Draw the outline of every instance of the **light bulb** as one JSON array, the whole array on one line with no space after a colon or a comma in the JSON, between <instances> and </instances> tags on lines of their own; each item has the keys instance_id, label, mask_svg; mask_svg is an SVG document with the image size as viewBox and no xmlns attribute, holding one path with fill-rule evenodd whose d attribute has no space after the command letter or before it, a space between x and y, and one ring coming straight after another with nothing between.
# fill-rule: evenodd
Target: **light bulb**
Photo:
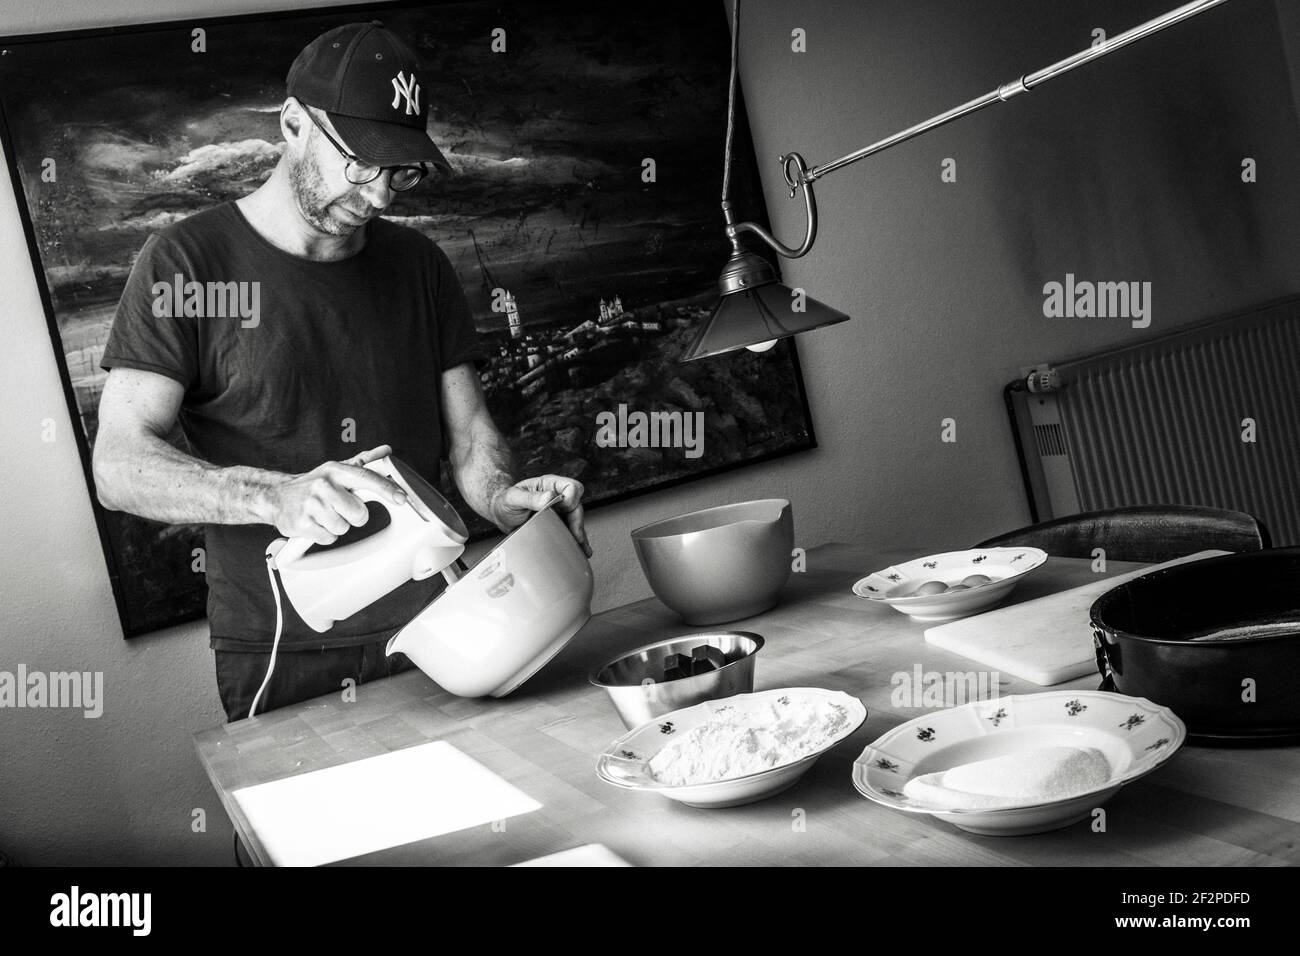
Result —
<instances>
[{"instance_id":1,"label":"light bulb","mask_svg":"<svg viewBox=\"0 0 1300 956\"><path fill-rule=\"evenodd\" d=\"M745 347L750 351L756 353L761 353L766 352L773 348L777 342L776 338L767 341L754 344Z\"/></svg>"}]
</instances>

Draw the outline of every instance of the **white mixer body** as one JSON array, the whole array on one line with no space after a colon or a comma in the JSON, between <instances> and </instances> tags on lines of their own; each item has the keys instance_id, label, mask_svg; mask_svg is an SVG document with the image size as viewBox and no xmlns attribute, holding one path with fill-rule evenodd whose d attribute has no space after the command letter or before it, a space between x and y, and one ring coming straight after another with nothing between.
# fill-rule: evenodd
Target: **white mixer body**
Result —
<instances>
[{"instance_id":1,"label":"white mixer body","mask_svg":"<svg viewBox=\"0 0 1300 956\"><path fill-rule=\"evenodd\" d=\"M407 494L407 503L399 507L364 490L355 492L361 499L384 506L389 521L377 531L350 543L312 551L313 542L304 538L278 538L266 549L279 573L284 593L305 623L317 632L326 632L336 623L363 609L410 580L422 580L451 566L462 556L468 536L466 527L449 503L411 469L390 456L368 463L365 467L396 482Z\"/></svg>"}]
</instances>

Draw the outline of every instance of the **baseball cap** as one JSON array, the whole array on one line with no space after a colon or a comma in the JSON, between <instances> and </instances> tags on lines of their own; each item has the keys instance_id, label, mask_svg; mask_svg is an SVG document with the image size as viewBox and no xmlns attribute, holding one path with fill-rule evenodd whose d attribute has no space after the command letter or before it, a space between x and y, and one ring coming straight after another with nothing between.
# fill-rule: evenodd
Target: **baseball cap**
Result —
<instances>
[{"instance_id":1,"label":"baseball cap","mask_svg":"<svg viewBox=\"0 0 1300 956\"><path fill-rule=\"evenodd\" d=\"M428 162L451 172L451 166L426 131L429 105L422 79L423 73L412 50L378 20L367 23L350 23L327 31L308 44L297 56L288 73L286 94L324 111L349 148L365 162L384 166Z\"/></svg>"}]
</instances>

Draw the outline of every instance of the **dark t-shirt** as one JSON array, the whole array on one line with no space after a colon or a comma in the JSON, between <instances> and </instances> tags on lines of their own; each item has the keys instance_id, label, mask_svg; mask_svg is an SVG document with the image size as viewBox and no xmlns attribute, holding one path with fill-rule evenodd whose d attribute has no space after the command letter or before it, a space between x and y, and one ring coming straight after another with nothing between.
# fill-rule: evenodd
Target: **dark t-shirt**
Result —
<instances>
[{"instance_id":1,"label":"dark t-shirt","mask_svg":"<svg viewBox=\"0 0 1300 956\"><path fill-rule=\"evenodd\" d=\"M257 232L234 203L225 203L175 223L148 238L133 267L118 308L101 366L143 369L167 375L186 387L178 419L195 456L219 466L243 465L297 474L382 444L436 486L446 449L439 393L441 372L466 361L483 362L465 295L445 253L421 232L379 219L369 222L364 249L347 259L324 262L304 259L276 248ZM271 525L206 525L206 569L212 648L267 650L274 635L275 608L264 557L266 546L280 534ZM408 583L322 634L312 631L285 600L282 649L353 645L387 638L414 616L442 587L441 575ZM206 283L249 283L222 287L210 296ZM198 298L184 294L203 288L202 317Z\"/></svg>"}]
</instances>

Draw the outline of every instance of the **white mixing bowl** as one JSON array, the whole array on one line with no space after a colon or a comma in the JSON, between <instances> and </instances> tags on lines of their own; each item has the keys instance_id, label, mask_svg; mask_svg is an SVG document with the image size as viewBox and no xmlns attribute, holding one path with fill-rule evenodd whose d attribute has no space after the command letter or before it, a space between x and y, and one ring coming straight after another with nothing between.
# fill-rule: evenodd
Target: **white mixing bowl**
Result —
<instances>
[{"instance_id":1,"label":"white mixing bowl","mask_svg":"<svg viewBox=\"0 0 1300 956\"><path fill-rule=\"evenodd\" d=\"M404 653L428 676L446 690L461 697L503 697L517 688L557 654L590 618L593 576L585 554L551 505L531 516L526 523L511 532L473 568L452 584L388 641L387 654Z\"/></svg>"}]
</instances>

